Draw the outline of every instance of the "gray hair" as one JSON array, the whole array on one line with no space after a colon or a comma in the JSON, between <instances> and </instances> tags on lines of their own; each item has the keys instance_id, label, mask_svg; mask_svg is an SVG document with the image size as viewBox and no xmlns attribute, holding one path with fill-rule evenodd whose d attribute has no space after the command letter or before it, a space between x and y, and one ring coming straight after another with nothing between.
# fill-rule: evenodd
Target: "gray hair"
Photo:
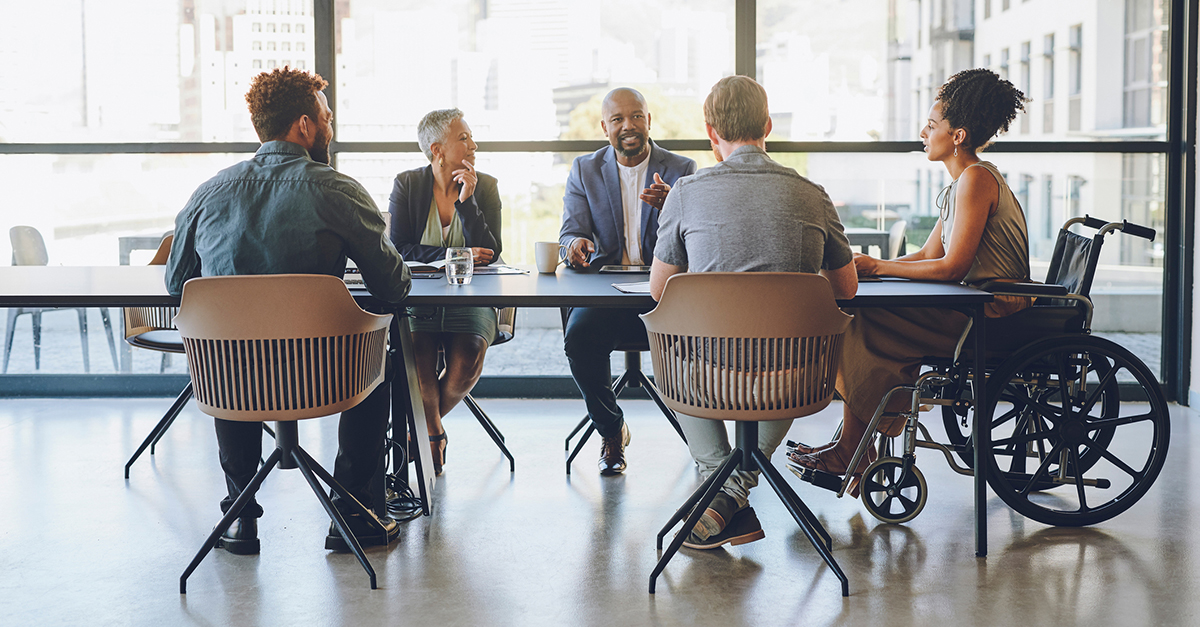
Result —
<instances>
[{"instance_id":1,"label":"gray hair","mask_svg":"<svg viewBox=\"0 0 1200 627\"><path fill-rule=\"evenodd\" d=\"M432 144L444 142L450 125L457 119L464 117L463 112L457 108L450 108L431 111L422 118L417 129L419 146L427 158L432 162L433 156L431 149Z\"/></svg>"}]
</instances>

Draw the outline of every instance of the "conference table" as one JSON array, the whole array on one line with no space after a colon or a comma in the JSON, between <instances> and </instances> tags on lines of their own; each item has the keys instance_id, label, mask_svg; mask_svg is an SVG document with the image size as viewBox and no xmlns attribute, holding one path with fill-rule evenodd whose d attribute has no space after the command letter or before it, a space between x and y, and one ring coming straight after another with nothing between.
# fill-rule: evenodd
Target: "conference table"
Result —
<instances>
[{"instance_id":1,"label":"conference table","mask_svg":"<svg viewBox=\"0 0 1200 627\"><path fill-rule=\"evenodd\" d=\"M562 269L554 274L476 275L470 285L451 286L442 278L415 278L404 305L473 306L649 308L655 303L646 293L623 293L612 284L647 281L647 274L603 274ZM178 306L180 300L166 293L163 266L107 266L103 267L9 266L0 268L0 307L89 307ZM887 279L860 282L855 298L838 301L842 308L888 307L929 307L955 309L971 316L974 328L974 400L976 409L987 406L983 361L986 318L983 307L994 299L991 294L958 284ZM401 351L395 355L396 376L393 382L393 411L404 410L419 443L428 440L416 377L400 377L401 372L414 372L411 339L406 323L393 326L399 331ZM983 557L987 554L986 504L987 484L985 451L990 450L990 432L976 414L973 426L974 452L974 497L976 556ZM427 504L433 485L433 473L420 473L420 468L432 468L429 448L422 446L418 485ZM360 286L350 285L350 292L363 307L375 312L389 308ZM407 400L408 407L397 407L398 399Z\"/></svg>"}]
</instances>

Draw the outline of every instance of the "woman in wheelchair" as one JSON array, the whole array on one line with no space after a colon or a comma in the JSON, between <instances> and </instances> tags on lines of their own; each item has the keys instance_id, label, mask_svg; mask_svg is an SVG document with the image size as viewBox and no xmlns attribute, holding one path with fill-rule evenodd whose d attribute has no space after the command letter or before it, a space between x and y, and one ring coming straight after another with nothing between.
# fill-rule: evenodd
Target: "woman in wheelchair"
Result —
<instances>
[{"instance_id":1,"label":"woman in wheelchair","mask_svg":"<svg viewBox=\"0 0 1200 627\"><path fill-rule=\"evenodd\" d=\"M389 205L391 239L406 261L434 262L445 258L447 247L470 247L476 265L488 264L501 253L501 203L495 178L474 170L476 144L460 109L446 109L429 112L418 124L418 143L431 164L396 175ZM497 310L485 307L411 307L413 316L409 319L435 474L441 474L448 441L440 419L469 393L481 374L485 352L497 333ZM445 362L439 377L439 352Z\"/></svg>"},{"instance_id":2,"label":"woman in wheelchair","mask_svg":"<svg viewBox=\"0 0 1200 627\"><path fill-rule=\"evenodd\" d=\"M995 166L976 155L999 132L1005 132L1019 111L1024 111L1025 95L1010 83L986 69L970 69L954 75L941 88L920 134L928 160L942 162L953 181L939 196L940 219L921 250L892 260L878 260L862 254L854 255L858 276L884 276L936 281L962 281L973 286L996 280L1019 282L1029 280L1028 235L1022 209ZM949 310L914 308L888 310L872 308L858 310L845 336L836 389L845 402L841 433L830 443L815 447L797 444L787 453L791 464L843 475L885 393L895 386L915 383L923 356L951 356L969 317ZM894 395L877 429L889 437L898 436L905 420L895 415L912 401L904 395ZM988 312L989 317L1007 316L1028 306L1028 298L998 298ZM871 448L851 473L859 476L876 457ZM857 483L850 483L851 496L858 496Z\"/></svg>"}]
</instances>

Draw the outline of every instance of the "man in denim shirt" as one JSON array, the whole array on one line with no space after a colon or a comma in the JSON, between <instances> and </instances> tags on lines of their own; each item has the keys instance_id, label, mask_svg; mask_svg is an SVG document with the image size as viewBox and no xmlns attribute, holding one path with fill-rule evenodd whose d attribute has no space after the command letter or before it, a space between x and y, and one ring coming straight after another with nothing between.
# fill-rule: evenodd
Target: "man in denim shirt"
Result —
<instances>
[{"instance_id":1,"label":"man in denim shirt","mask_svg":"<svg viewBox=\"0 0 1200 627\"><path fill-rule=\"evenodd\" d=\"M323 91L328 83L319 76L285 67L255 76L246 97L256 132L263 143L253 158L230 167L199 187L176 219L175 236L166 271L166 287L172 295L181 295L186 280L201 276L299 273L344 276L347 258L354 260L370 293L388 303L401 303L411 287L411 275L386 235L383 218L362 184L328 166L328 147L333 135L332 114ZM379 467L388 417L390 387L382 384L363 402L342 414L334 477L369 509L373 506L368 484ZM221 464L227 478L228 496L220 504L225 512L254 476L262 452L260 424L215 419ZM252 500L217 545L235 554L259 553L256 519L262 515L262 507ZM345 516L357 539L365 546L386 544L398 534L398 524L389 518L380 518L384 531L358 516ZM333 527L325 542L328 549L349 550Z\"/></svg>"}]
</instances>

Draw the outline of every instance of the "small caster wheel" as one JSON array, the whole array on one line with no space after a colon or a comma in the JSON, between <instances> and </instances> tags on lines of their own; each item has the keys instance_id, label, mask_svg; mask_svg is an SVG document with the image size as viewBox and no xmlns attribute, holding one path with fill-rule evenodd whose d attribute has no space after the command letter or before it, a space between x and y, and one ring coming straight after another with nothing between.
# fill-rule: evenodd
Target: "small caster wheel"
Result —
<instances>
[{"instance_id":1,"label":"small caster wheel","mask_svg":"<svg viewBox=\"0 0 1200 627\"><path fill-rule=\"evenodd\" d=\"M863 475L861 490L861 499L871 514L879 520L886 523L902 523L912 520L921 512L927 501L927 484L922 474L916 466L912 465L901 483L903 460L895 457L879 458L867 468Z\"/></svg>"}]
</instances>

